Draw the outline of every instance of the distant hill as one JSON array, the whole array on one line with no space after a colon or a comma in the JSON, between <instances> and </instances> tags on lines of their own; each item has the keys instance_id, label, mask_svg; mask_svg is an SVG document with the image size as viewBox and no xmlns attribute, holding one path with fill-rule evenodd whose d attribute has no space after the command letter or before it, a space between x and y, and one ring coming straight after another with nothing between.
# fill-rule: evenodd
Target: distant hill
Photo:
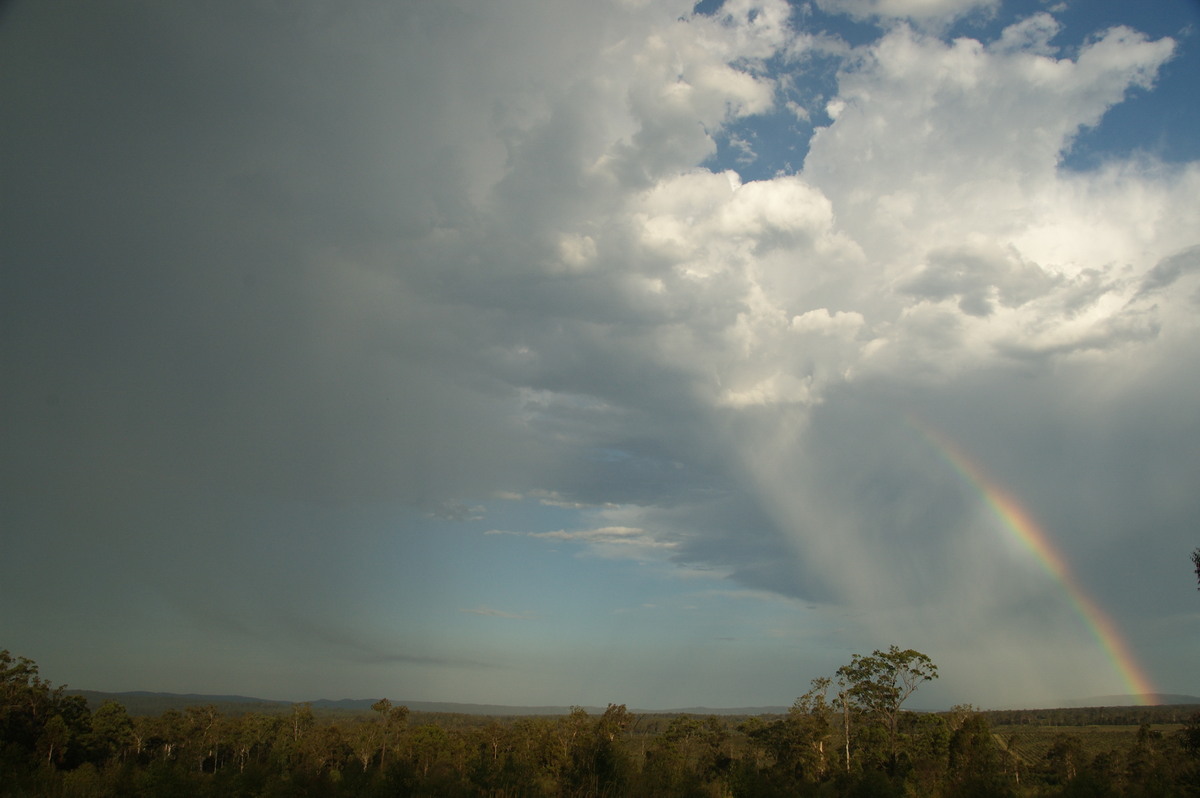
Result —
<instances>
[{"instance_id":1,"label":"distant hill","mask_svg":"<svg viewBox=\"0 0 1200 798\"><path fill-rule=\"evenodd\" d=\"M257 712L270 714L290 711L291 703L234 695L179 694L141 691L119 692L109 692L68 689L65 694L83 696L93 711L106 701L113 700L122 704L130 715L159 715L170 709L181 710L189 706L217 705L224 714L242 714Z\"/></svg>"},{"instance_id":2,"label":"distant hill","mask_svg":"<svg viewBox=\"0 0 1200 798\"><path fill-rule=\"evenodd\" d=\"M181 710L189 706L216 705L225 714L240 714L251 713L276 714L290 712L294 702L272 700L236 695L183 694L137 691L116 693L84 690L67 690L68 694L83 696L93 710L107 700L114 700L124 705L131 715L159 715L170 709ZM393 700L393 704L408 706L413 712L493 716L556 716L570 714L570 706L516 706L485 704ZM659 709L629 708L634 714L754 716L787 714L788 706L772 706L721 708L696 706L692 707ZM1139 697L1130 695L1111 695L1066 700L1052 708L1124 707L1140 705ZM309 702L316 712L333 714L369 712L377 698L364 699L316 700ZM1200 697L1180 694L1159 695L1158 703L1164 705L1200 705ZM604 712L604 707L583 707L590 715Z\"/></svg>"},{"instance_id":3,"label":"distant hill","mask_svg":"<svg viewBox=\"0 0 1200 798\"><path fill-rule=\"evenodd\" d=\"M770 715L781 715L789 713L789 707L783 706L761 706L759 707L724 708L696 707L648 710L633 710L640 714L659 714L678 715L685 714L706 716L711 715L753 716Z\"/></svg>"},{"instance_id":4,"label":"distant hill","mask_svg":"<svg viewBox=\"0 0 1200 798\"><path fill-rule=\"evenodd\" d=\"M392 700L393 704L406 706L411 710L417 712L498 716L529 715L565 715L571 713L571 707L559 706L536 706L524 707L500 705L441 702L406 701ZM371 707L378 699L348 699L334 700L322 699L311 702L314 710L319 709L342 711L369 711ZM603 712L603 708L584 707L589 713Z\"/></svg>"},{"instance_id":5,"label":"distant hill","mask_svg":"<svg viewBox=\"0 0 1200 798\"><path fill-rule=\"evenodd\" d=\"M1132 695L1109 695L1077 699L1069 699L1060 705L1065 708L1133 706L1142 704L1142 698ZM1200 705L1200 697L1191 695L1173 694L1162 694L1156 697L1155 705Z\"/></svg>"},{"instance_id":6,"label":"distant hill","mask_svg":"<svg viewBox=\"0 0 1200 798\"><path fill-rule=\"evenodd\" d=\"M290 712L295 702L281 701L234 695L183 694L139 691L121 692L108 692L84 690L67 690L68 694L83 696L93 710L109 699L122 703L131 715L157 715L170 709L181 710L189 706L216 705L224 714L242 714L252 712L271 714ZM570 713L571 707L560 706L515 707L498 705L443 702L393 701L396 705L404 705L417 712L503 716L518 715L565 715ZM339 713L353 713L368 712L378 698L363 699L317 700L308 702L316 712ZM586 707L589 713L602 713L604 708Z\"/></svg>"},{"instance_id":7,"label":"distant hill","mask_svg":"<svg viewBox=\"0 0 1200 798\"><path fill-rule=\"evenodd\" d=\"M289 712L294 702L272 700L236 695L183 694L141 691L109 692L82 690L67 690L68 694L83 696L93 710L107 700L113 700L123 704L131 715L158 715L170 709L181 710L189 706L217 705L224 714L242 714L252 712L272 714ZM515 706L484 704L392 700L393 704L406 706L415 712L496 716L547 716L566 715L571 712L571 706ZM787 707L756 707L734 708L689 707L670 709L630 709L637 714L756 715L787 713ZM378 698L363 699L317 700L309 702L316 712L349 713L368 712ZM605 707L583 707L590 714L601 714Z\"/></svg>"},{"instance_id":8,"label":"distant hill","mask_svg":"<svg viewBox=\"0 0 1200 798\"><path fill-rule=\"evenodd\" d=\"M572 706L517 706L444 702L412 702L392 701L396 704L403 704L413 711L422 712L497 716L566 715L571 712ZM787 707L711 708L704 707L654 709L629 708L634 714L660 714L677 715L684 714L707 715L752 715L783 714L789 711ZM311 702L314 708L348 711L367 711L377 699L345 699L333 701L324 699ZM604 713L605 707L582 707L590 714Z\"/></svg>"}]
</instances>

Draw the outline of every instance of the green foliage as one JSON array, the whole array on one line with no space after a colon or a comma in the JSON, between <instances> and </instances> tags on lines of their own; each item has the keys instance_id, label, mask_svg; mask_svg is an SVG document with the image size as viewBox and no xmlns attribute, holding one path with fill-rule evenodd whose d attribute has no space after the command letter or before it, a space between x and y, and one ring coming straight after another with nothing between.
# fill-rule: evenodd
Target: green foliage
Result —
<instances>
[{"instance_id":1,"label":"green foliage","mask_svg":"<svg viewBox=\"0 0 1200 798\"><path fill-rule=\"evenodd\" d=\"M818 678L784 715L739 718L669 714L637 717L617 703L595 716L576 706L568 715L514 718L414 713L383 698L367 713L333 715L314 712L309 704L292 705L287 713L225 712L213 705L169 709L156 716L133 717L117 702L105 702L89 713L86 703L39 679L35 664L0 651L0 797L107 798L177 796L287 797L294 796L492 796L496 798L672 798L770 798L788 796L929 796L933 798L1004 798L1058 796L1167 796L1200 794L1200 712L1189 717L1169 708L1103 716L1165 719L1171 722L1135 725L1045 726L1036 719L1094 720L1102 710L1059 710L1026 717L1016 725L991 724L1000 715L962 706L941 714L902 711L901 706L917 685L937 675L932 663L918 652L893 648L855 659L832 678Z\"/></svg>"},{"instance_id":2,"label":"green foliage","mask_svg":"<svg viewBox=\"0 0 1200 798\"><path fill-rule=\"evenodd\" d=\"M833 768L832 707L827 703L826 692L830 683L828 679L815 679L811 690L798 699L784 718L768 724L760 722L743 724L743 732L749 739L759 771L765 777L760 786L769 791L803 791L828 779ZM743 772L741 781L746 782L750 776Z\"/></svg>"},{"instance_id":3,"label":"green foliage","mask_svg":"<svg viewBox=\"0 0 1200 798\"><path fill-rule=\"evenodd\" d=\"M133 723L124 706L114 701L106 701L93 713L91 721L91 735L88 742L91 758L103 761L115 759L122 762L126 760L131 751L134 739L133 730Z\"/></svg>"},{"instance_id":4,"label":"green foliage","mask_svg":"<svg viewBox=\"0 0 1200 798\"><path fill-rule=\"evenodd\" d=\"M887 651L876 650L869 656L853 655L850 663L837 670L838 700L843 710L846 770L850 770L852 744L857 740L861 758L873 765L884 757L888 771L895 775L900 764L900 722L903 705L922 683L938 677L938 668L927 655L912 649L903 650L893 644ZM851 737L850 720L855 710L882 727L887 749L880 748L878 730L870 727L860 729L855 737Z\"/></svg>"},{"instance_id":5,"label":"green foliage","mask_svg":"<svg viewBox=\"0 0 1200 798\"><path fill-rule=\"evenodd\" d=\"M905 713L900 720L901 744L896 773L922 794L935 793L937 786L946 781L949 768L950 746L952 736L949 719L945 716L925 713Z\"/></svg>"},{"instance_id":6,"label":"green foliage","mask_svg":"<svg viewBox=\"0 0 1200 798\"><path fill-rule=\"evenodd\" d=\"M979 714L972 714L962 719L949 741L948 750L949 780L947 794L951 796L979 796L983 798L994 796L1010 796L1014 794L1014 780L1006 767L1006 754L999 746L986 719Z\"/></svg>"},{"instance_id":7,"label":"green foliage","mask_svg":"<svg viewBox=\"0 0 1200 798\"><path fill-rule=\"evenodd\" d=\"M667 795L698 795L723 793L723 786L730 780L732 760L728 753L729 730L715 717L702 718L690 715L682 715L673 719L662 734L658 735L646 754L642 769L642 784L649 793Z\"/></svg>"},{"instance_id":8,"label":"green foliage","mask_svg":"<svg viewBox=\"0 0 1200 798\"><path fill-rule=\"evenodd\" d=\"M591 795L622 794L631 780L632 762L622 742L623 735L632 725L635 719L623 705L609 704L602 716L592 722L583 708L575 707L568 718L563 739L569 739L566 749L569 763L563 775L567 788L577 794Z\"/></svg>"},{"instance_id":9,"label":"green foliage","mask_svg":"<svg viewBox=\"0 0 1200 798\"><path fill-rule=\"evenodd\" d=\"M1200 711L1191 715L1184 727L1177 732L1180 744L1190 757L1200 759Z\"/></svg>"}]
</instances>

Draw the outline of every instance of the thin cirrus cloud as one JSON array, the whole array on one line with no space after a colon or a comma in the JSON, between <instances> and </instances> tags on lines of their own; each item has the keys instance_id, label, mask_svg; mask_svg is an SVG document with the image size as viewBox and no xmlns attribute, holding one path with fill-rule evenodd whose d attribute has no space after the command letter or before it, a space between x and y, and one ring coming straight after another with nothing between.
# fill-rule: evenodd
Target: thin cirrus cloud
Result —
<instances>
[{"instance_id":1,"label":"thin cirrus cloud","mask_svg":"<svg viewBox=\"0 0 1200 798\"><path fill-rule=\"evenodd\" d=\"M536 616L526 613L516 613L488 607L476 607L478 608L464 609L460 612L482 616L500 618L514 620L526 620Z\"/></svg>"},{"instance_id":2,"label":"thin cirrus cloud","mask_svg":"<svg viewBox=\"0 0 1200 798\"><path fill-rule=\"evenodd\" d=\"M535 539L554 542L567 542L584 544L589 551L603 556L622 557L637 557L645 554L646 550L665 549L674 549L680 545L677 541L657 539L645 529L619 526L610 526L593 529L573 530L556 530L541 532L516 532L492 529L483 533L487 535L520 535Z\"/></svg>"}]
</instances>

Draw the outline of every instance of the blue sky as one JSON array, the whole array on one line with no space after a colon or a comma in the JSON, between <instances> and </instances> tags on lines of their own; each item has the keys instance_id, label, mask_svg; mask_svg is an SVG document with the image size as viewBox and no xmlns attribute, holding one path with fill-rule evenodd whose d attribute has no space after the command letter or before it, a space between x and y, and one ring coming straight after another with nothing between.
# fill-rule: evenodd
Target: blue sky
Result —
<instances>
[{"instance_id":1,"label":"blue sky","mask_svg":"<svg viewBox=\"0 0 1200 798\"><path fill-rule=\"evenodd\" d=\"M100 11L66 3L10 2L0 18L0 132L3 391L0 646L38 661L49 680L89 689L236 693L292 700L355 697L545 705L624 703L643 708L785 705L855 655L894 644L925 651L942 669L920 705L1029 706L1124 691L1123 681L1065 591L911 422L915 417L951 440L1038 522L1083 590L1111 619L1161 692L1200 694L1195 675L1200 605L1189 561L1200 503L1197 322L1200 291L1200 144L1194 86L1200 65L1197 3L887 0L543 3L539 1L162 5L130 1Z\"/></svg>"}]
</instances>

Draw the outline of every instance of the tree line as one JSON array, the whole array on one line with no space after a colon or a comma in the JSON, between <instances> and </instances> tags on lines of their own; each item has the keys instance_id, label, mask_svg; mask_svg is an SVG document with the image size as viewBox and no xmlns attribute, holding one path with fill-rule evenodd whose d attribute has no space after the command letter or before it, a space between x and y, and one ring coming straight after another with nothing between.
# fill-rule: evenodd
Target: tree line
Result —
<instances>
[{"instance_id":1,"label":"tree line","mask_svg":"<svg viewBox=\"0 0 1200 798\"><path fill-rule=\"evenodd\" d=\"M85 700L41 679L34 662L0 650L0 796L258 796L530 796L747 796L917 796L1200 795L1200 713L1170 735L1145 725L1125 749L1091 751L1078 736L1061 735L1040 751L1026 736L995 734L985 714L964 705L942 713L909 712L903 706L921 684L937 677L937 668L925 654L893 647L854 658L830 676L816 679L785 715L745 717L636 715L617 703L594 715L578 707L562 717L466 718L456 723L434 722L382 698L369 714L335 717L318 715L309 704L295 704L286 714L224 714L212 705L166 711L156 716L131 716L119 702L107 701L91 711Z\"/></svg>"}]
</instances>

